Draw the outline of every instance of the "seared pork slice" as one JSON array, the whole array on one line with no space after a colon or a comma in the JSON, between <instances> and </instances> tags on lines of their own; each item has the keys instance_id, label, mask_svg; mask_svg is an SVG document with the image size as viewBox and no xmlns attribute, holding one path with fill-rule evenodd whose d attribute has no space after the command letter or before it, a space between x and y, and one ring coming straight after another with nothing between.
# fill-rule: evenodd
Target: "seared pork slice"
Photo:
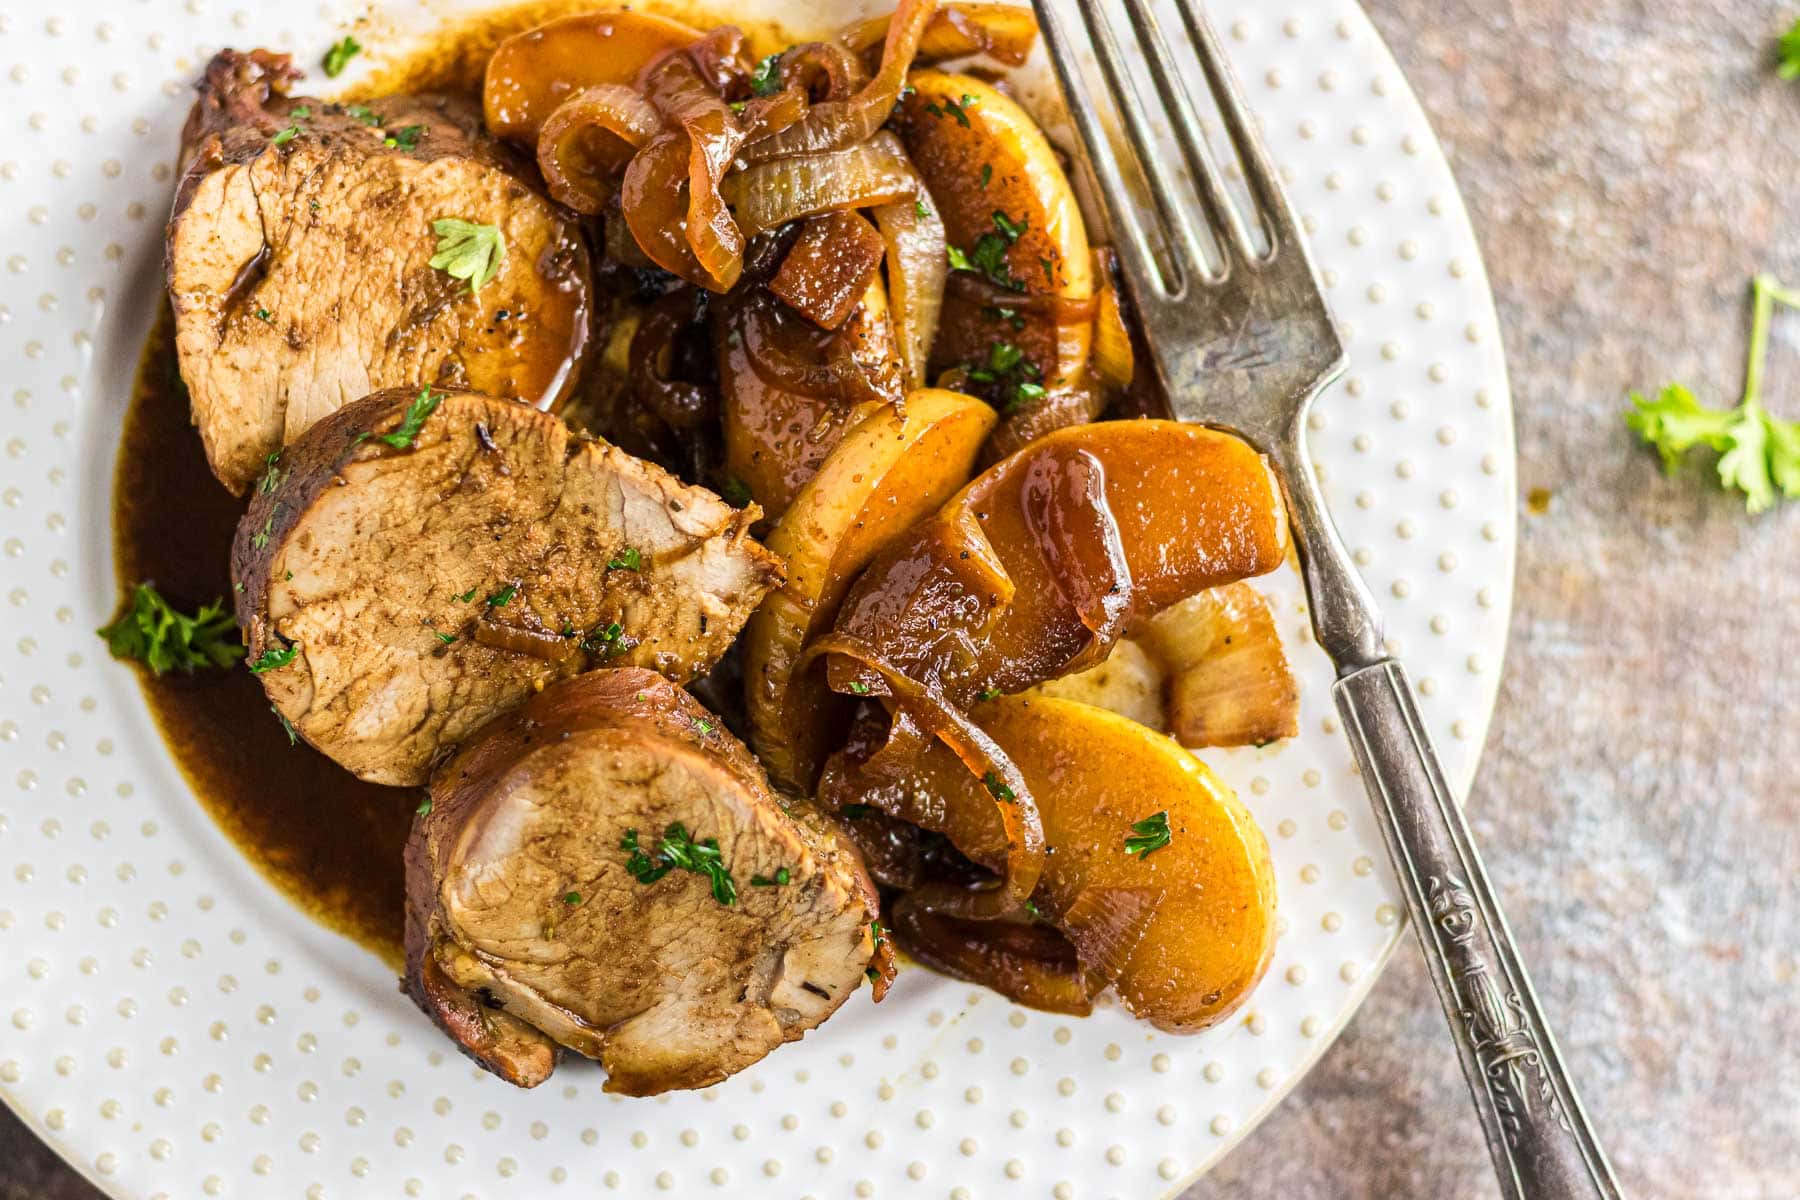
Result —
<instances>
[{"instance_id":1,"label":"seared pork slice","mask_svg":"<svg viewBox=\"0 0 1800 1200\"><path fill-rule=\"evenodd\" d=\"M277 711L309 742L363 779L391 785L423 784L440 753L550 683L598 665L638 665L684 682L716 661L781 573L780 561L748 537L756 509L741 510L607 444L574 436L560 419L518 402L474 393L415 388L376 393L322 420L268 466L234 540L232 568L250 659Z\"/></svg>"},{"instance_id":2,"label":"seared pork slice","mask_svg":"<svg viewBox=\"0 0 1800 1200\"><path fill-rule=\"evenodd\" d=\"M573 385L589 338L590 261L576 222L527 182L529 169L484 133L478 104L444 96L395 96L349 106L286 94L297 75L285 55L225 50L209 63L183 136L183 174L169 227L166 264L181 372L190 390L193 415L215 475L239 494L255 479L268 455L341 406L381 388L428 382L469 387L555 408ZM430 265L440 242L432 224L445 218L498 229L506 251L495 275L478 286Z\"/></svg>"},{"instance_id":3,"label":"seared pork slice","mask_svg":"<svg viewBox=\"0 0 1800 1200\"><path fill-rule=\"evenodd\" d=\"M824 1021L860 985L874 955L875 890L853 852L804 801L784 810L748 750L692 697L657 674L640 669L602 669L556 685L488 727L433 775L429 808L416 821L406 851L408 993L475 1060L515 1084L532 1087L549 1075L560 1046L599 1060L608 1072L607 1091L639 1096L714 1084Z\"/></svg>"}]
</instances>

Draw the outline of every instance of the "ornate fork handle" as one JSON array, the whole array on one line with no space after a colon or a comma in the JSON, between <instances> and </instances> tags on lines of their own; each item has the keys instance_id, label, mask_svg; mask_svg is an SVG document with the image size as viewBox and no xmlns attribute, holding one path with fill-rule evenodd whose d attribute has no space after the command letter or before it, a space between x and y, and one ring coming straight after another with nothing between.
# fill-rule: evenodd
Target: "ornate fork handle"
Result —
<instances>
[{"instance_id":1,"label":"ornate fork handle","mask_svg":"<svg viewBox=\"0 0 1800 1200\"><path fill-rule=\"evenodd\" d=\"M1574 1092L1464 818L1444 782L1400 663L1390 659L1347 671L1333 690L1372 801L1435 985L1453 1031L1464 1071L1507 1200L1553 1200L1621 1197L1620 1189Z\"/></svg>"}]
</instances>

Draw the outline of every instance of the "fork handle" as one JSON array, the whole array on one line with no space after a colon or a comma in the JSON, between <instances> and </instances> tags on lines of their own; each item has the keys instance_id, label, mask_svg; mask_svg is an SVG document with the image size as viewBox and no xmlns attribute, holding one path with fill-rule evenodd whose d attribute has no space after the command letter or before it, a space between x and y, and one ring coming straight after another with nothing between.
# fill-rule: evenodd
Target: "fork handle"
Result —
<instances>
[{"instance_id":1,"label":"fork handle","mask_svg":"<svg viewBox=\"0 0 1800 1200\"><path fill-rule=\"evenodd\" d=\"M1388 658L1343 674L1333 690L1452 1033L1506 1200L1615 1200L1622 1194L1567 1075L1464 818L1448 790L1399 662Z\"/></svg>"}]
</instances>

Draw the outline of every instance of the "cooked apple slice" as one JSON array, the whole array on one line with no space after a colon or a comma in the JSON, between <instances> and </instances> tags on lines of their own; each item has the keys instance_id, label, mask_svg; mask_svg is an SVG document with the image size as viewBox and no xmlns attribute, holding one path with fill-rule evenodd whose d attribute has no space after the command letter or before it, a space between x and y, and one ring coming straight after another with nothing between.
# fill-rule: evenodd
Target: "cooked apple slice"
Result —
<instances>
[{"instance_id":1,"label":"cooked apple slice","mask_svg":"<svg viewBox=\"0 0 1800 1200\"><path fill-rule=\"evenodd\" d=\"M931 365L936 372L961 367L998 375L992 398L1003 408L1029 413L1048 394L1084 386L1092 334L1094 283L1087 233L1070 184L1050 143L1018 103L973 76L924 70L908 76L913 92L903 100L896 125L945 225L953 267Z\"/></svg>"},{"instance_id":2,"label":"cooked apple slice","mask_svg":"<svg viewBox=\"0 0 1800 1200\"><path fill-rule=\"evenodd\" d=\"M922 389L907 396L903 414L890 406L876 408L848 431L764 540L788 564L788 585L768 597L746 626L744 675L752 739L772 777L786 785L808 790L832 723L824 714L834 706L818 672L796 679L793 667L811 630L829 626L852 579L882 549L939 506L969 478L978 449L996 421L991 408L974 398L938 389Z\"/></svg>"},{"instance_id":3,"label":"cooked apple slice","mask_svg":"<svg viewBox=\"0 0 1800 1200\"><path fill-rule=\"evenodd\" d=\"M1022 773L1042 820L1047 858L1032 899L1039 914L1074 944L1085 969L1105 977L1132 1013L1169 1032L1194 1032L1216 1023L1238 1006L1266 969L1274 945L1275 885L1267 844L1250 813L1203 763L1173 740L1125 717L1083 703L1020 695L977 704L971 715ZM969 771L945 744L934 743L910 767L904 786L874 786L858 792L857 768L838 755L826 772L830 800L861 802L945 836L969 858L998 871L1007 853L998 809L1008 798Z\"/></svg>"},{"instance_id":4,"label":"cooked apple slice","mask_svg":"<svg viewBox=\"0 0 1800 1200\"><path fill-rule=\"evenodd\" d=\"M1119 640L1106 660L1091 668L1047 681L1028 691L1030 695L1078 702L1113 712L1159 731L1167 730L1164 694L1166 678L1162 665L1134 640L1128 637Z\"/></svg>"},{"instance_id":5,"label":"cooked apple slice","mask_svg":"<svg viewBox=\"0 0 1800 1200\"><path fill-rule=\"evenodd\" d=\"M606 11L565 16L509 37L496 48L488 63L483 90L485 121L492 135L535 149L539 131L554 110L576 90L603 83L631 84L645 65L657 54L697 42L703 35L690 27L666 18L636 11Z\"/></svg>"}]
</instances>

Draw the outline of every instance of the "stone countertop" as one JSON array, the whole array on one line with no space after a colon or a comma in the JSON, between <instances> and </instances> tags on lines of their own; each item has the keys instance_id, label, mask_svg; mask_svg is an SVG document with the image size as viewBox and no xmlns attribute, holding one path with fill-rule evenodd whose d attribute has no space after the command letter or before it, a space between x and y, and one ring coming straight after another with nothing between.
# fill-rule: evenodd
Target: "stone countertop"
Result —
<instances>
[{"instance_id":1,"label":"stone countertop","mask_svg":"<svg viewBox=\"0 0 1800 1200\"><path fill-rule=\"evenodd\" d=\"M1800 13L1781 0L1364 0L1443 139L1472 216L1494 285L1512 375L1524 493L1513 626L1500 703L1471 803L1474 822L1550 1019L1628 1195L1639 1198L1800 1197L1800 771L1800 541L1800 502L1752 519L1697 468L1666 479L1619 421L1625 392L1679 379L1716 404L1740 391L1749 276L1760 268L1800 284L1800 85L1778 82L1769 66L1771 39ZM1290 1099L1185 1198L1480 1198L1498 1194L1434 995L1410 938L1347 1031ZM0 1200L88 1200L98 1195L0 1108ZM1778 318L1768 389L1773 410L1800 417L1800 313Z\"/></svg>"}]
</instances>

